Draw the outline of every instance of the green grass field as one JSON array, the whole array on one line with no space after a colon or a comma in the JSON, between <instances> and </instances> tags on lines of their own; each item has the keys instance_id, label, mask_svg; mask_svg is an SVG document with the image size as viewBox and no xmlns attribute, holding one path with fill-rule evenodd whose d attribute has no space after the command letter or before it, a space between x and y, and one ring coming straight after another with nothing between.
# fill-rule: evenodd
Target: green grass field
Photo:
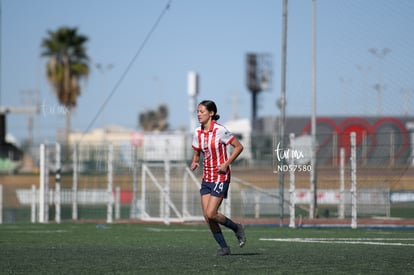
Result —
<instances>
[{"instance_id":1,"label":"green grass field","mask_svg":"<svg viewBox=\"0 0 414 275\"><path fill-rule=\"evenodd\" d=\"M306 228L294 229L265 226L247 226L246 231L248 240L245 247L239 248L233 233L226 229L223 230L232 250L232 256L219 257L215 256L217 246L206 226L202 225L173 225L121 224L99 225L91 223L66 223L60 224L28 224L0 225L0 274L7 274L232 274L324 274L414 274L414 230L344 229L314 229Z\"/></svg>"}]
</instances>

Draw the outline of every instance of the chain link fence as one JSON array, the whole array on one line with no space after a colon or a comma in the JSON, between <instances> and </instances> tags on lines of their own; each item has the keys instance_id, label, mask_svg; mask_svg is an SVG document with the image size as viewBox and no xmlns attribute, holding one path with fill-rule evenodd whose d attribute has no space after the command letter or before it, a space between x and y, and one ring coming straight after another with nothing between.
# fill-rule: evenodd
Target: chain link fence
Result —
<instances>
[{"instance_id":1,"label":"chain link fence","mask_svg":"<svg viewBox=\"0 0 414 275\"><path fill-rule=\"evenodd\" d=\"M78 220L92 220L112 222L116 220L139 220L171 222L180 221L203 220L198 189L201 181L201 168L193 172L188 169L192 153L190 137L182 134L149 135L139 144L133 144L128 141L119 141L115 143L83 144L76 146L62 146L60 150L60 166L57 162L56 144L46 144L44 158L41 162L41 151L38 146L33 158L38 170L32 173L10 175L4 174L0 176L2 187L2 223L38 222L40 208L47 209L44 222ZM251 144L245 144L245 151L233 165L230 198L222 206L222 210L234 217L257 219L287 217L293 213L288 209L292 204L291 198L292 192L291 183L294 182L295 200L295 210L294 215L296 219L308 217L310 200L310 169L316 171L316 189L317 217L336 218L348 218L351 214L351 186L349 133L339 134L326 133L316 136L318 142L316 167L310 167L308 136L299 134L295 140L296 148L287 142L287 147L279 150L291 165L278 170L280 164L277 150L278 138L272 135L250 136ZM362 131L356 133L356 161L357 205L358 217L411 217L414 206L414 173L412 147L412 140L396 132L382 132L371 135ZM44 207L40 207L40 192L46 192L43 198ZM280 183L280 172L284 175L284 182ZM341 165L341 147L343 151L343 165ZM242 158L245 152L249 159ZM41 188L41 184L45 184L47 188ZM58 199L60 206L55 206Z\"/></svg>"}]
</instances>

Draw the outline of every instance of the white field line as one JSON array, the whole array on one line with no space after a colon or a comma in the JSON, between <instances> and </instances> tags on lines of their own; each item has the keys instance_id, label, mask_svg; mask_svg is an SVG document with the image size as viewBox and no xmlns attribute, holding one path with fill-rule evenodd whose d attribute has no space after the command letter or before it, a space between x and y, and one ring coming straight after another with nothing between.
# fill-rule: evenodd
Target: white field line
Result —
<instances>
[{"instance_id":1,"label":"white field line","mask_svg":"<svg viewBox=\"0 0 414 275\"><path fill-rule=\"evenodd\" d=\"M155 232L199 232L210 231L207 229L170 229L156 228L150 227L145 229L148 231Z\"/></svg>"},{"instance_id":2,"label":"white field line","mask_svg":"<svg viewBox=\"0 0 414 275\"><path fill-rule=\"evenodd\" d=\"M38 234L44 234L61 233L65 233L70 231L68 230L19 230L17 231L13 231L17 233Z\"/></svg>"},{"instance_id":3,"label":"white field line","mask_svg":"<svg viewBox=\"0 0 414 275\"><path fill-rule=\"evenodd\" d=\"M392 242L384 242L387 241L414 241L414 238L400 238L402 239L394 238L261 238L258 240L265 241L288 242L314 243L326 243L331 244L335 243L340 244L360 244L373 245L394 246L414 246L414 243Z\"/></svg>"}]
</instances>

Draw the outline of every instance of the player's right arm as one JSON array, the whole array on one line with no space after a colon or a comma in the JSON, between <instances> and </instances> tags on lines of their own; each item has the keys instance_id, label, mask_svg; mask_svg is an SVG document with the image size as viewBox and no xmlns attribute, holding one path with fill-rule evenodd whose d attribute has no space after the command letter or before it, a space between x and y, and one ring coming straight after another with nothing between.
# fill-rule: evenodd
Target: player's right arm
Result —
<instances>
[{"instance_id":1,"label":"player's right arm","mask_svg":"<svg viewBox=\"0 0 414 275\"><path fill-rule=\"evenodd\" d=\"M196 150L195 149L193 154L192 161L190 168L193 172L199 165L200 155L200 151Z\"/></svg>"}]
</instances>

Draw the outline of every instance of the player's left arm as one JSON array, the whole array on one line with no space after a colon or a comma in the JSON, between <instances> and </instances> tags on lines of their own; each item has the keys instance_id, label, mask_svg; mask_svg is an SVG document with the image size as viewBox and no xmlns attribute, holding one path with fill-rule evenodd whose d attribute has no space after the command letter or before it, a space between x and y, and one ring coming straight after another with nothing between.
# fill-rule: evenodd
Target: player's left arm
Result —
<instances>
[{"instance_id":1,"label":"player's left arm","mask_svg":"<svg viewBox=\"0 0 414 275\"><path fill-rule=\"evenodd\" d=\"M219 173L226 173L226 172L228 168L234 160L236 160L243 150L243 146L240 142L236 137L234 137L230 144L230 145L234 147L234 148L231 154L228 158L226 162L219 166Z\"/></svg>"}]
</instances>

